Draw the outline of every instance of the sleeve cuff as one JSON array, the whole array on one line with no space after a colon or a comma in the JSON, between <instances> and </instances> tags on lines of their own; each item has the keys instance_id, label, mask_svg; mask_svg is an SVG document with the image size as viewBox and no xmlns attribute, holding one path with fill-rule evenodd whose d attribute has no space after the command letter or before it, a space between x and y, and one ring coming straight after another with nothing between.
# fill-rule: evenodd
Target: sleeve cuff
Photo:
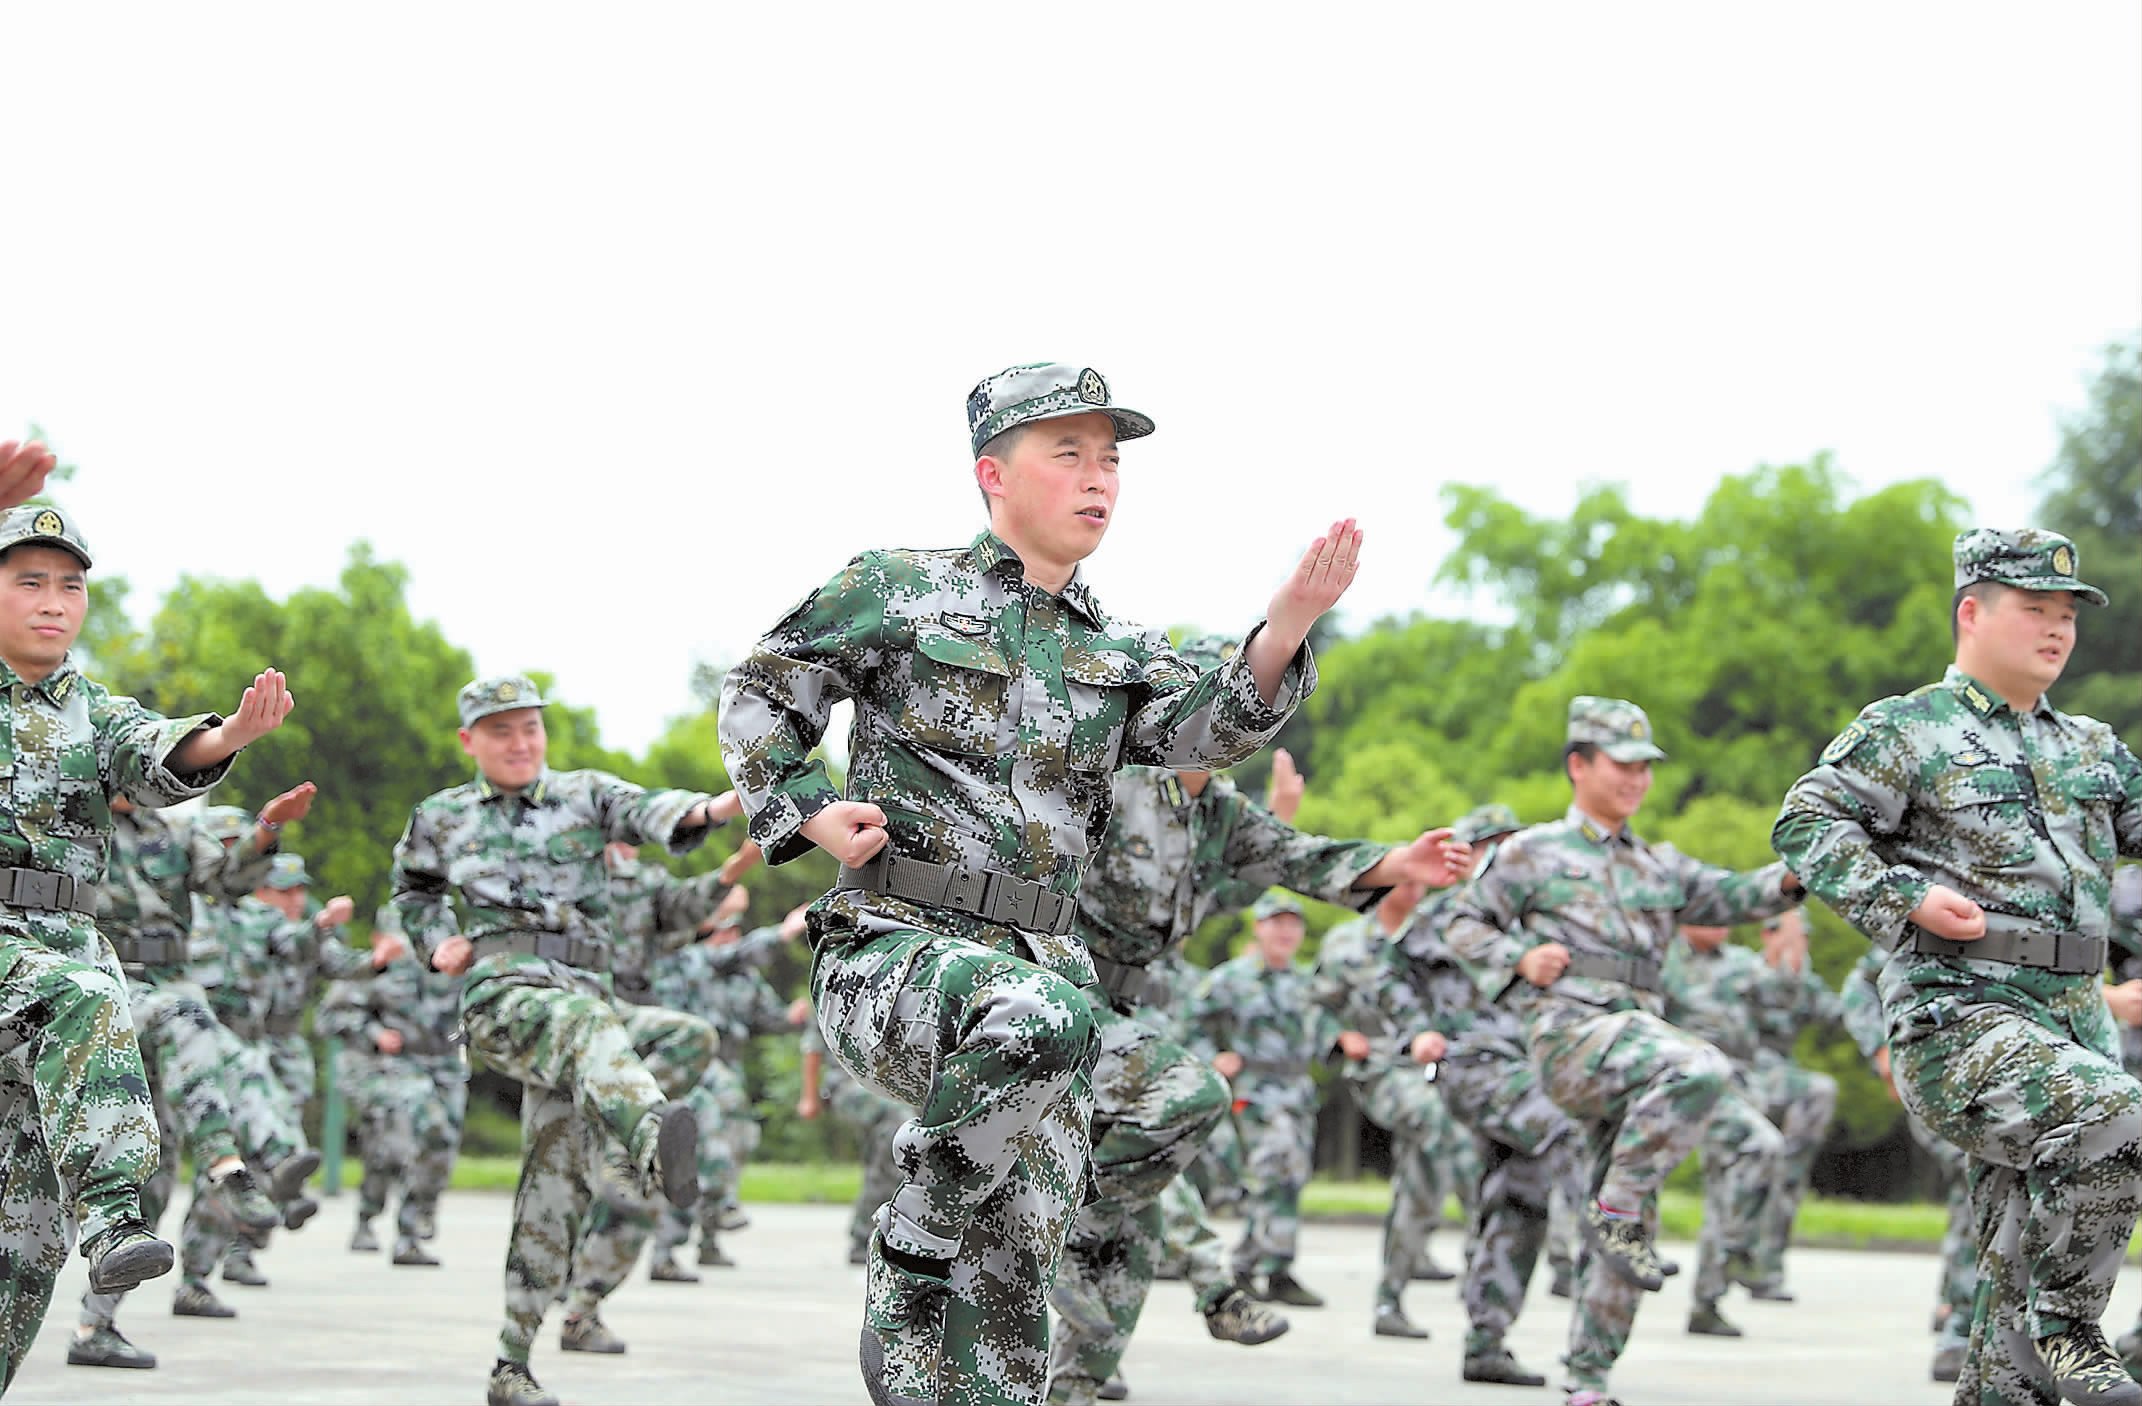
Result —
<instances>
[{"instance_id":1,"label":"sleeve cuff","mask_svg":"<svg viewBox=\"0 0 2142 1406\"><path fill-rule=\"evenodd\" d=\"M806 822L840 798L829 788L819 788L802 797L776 792L750 820L749 832L753 841L759 845L769 866L784 863L808 852L814 845L799 833Z\"/></svg>"}]
</instances>

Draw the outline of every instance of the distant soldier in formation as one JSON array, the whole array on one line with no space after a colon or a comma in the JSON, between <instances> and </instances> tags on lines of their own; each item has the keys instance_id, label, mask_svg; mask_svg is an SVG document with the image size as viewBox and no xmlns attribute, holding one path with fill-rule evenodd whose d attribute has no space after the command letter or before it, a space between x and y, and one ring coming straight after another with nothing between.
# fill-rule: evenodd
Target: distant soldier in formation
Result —
<instances>
[{"instance_id":1,"label":"distant soldier in formation","mask_svg":"<svg viewBox=\"0 0 2142 1406\"><path fill-rule=\"evenodd\" d=\"M1837 1025L1841 1017L1837 996L1825 985L1809 958L1805 913L1797 908L1763 923L1761 957L1767 971L1766 996L1753 1010L1759 1039L1749 1077L1751 1099L1778 1128L1783 1144L1765 1204L1754 1257L1755 1283L1749 1288L1752 1298L1789 1303L1795 1297L1785 1286L1784 1259L1798 1211L1811 1184L1814 1164L1828 1133L1838 1100L1838 1084L1830 1075L1795 1062L1795 1045L1806 1028Z\"/></svg>"},{"instance_id":2,"label":"distant soldier in formation","mask_svg":"<svg viewBox=\"0 0 2142 1406\"><path fill-rule=\"evenodd\" d=\"M848 1263L855 1265L867 1264L869 1242L878 1210L898 1186L898 1170L893 1157L893 1140L900 1126L912 1116L911 1110L879 1095L848 1075L838 1063L825 1061L823 1038L814 1023L807 1023L802 1033L801 1093L797 1107L798 1117L811 1122L827 1110L856 1137L862 1157L863 1175L848 1227Z\"/></svg>"}]
</instances>

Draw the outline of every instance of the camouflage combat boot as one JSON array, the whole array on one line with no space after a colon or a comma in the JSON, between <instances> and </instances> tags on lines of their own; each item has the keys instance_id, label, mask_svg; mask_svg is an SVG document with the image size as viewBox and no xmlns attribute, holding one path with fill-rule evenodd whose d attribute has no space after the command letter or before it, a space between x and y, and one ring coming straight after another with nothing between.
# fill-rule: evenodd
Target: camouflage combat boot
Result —
<instances>
[{"instance_id":1,"label":"camouflage combat boot","mask_svg":"<svg viewBox=\"0 0 2142 1406\"><path fill-rule=\"evenodd\" d=\"M174 1294L171 1310L174 1316L182 1316L217 1319L231 1319L238 1316L237 1311L218 1299L203 1280L187 1278Z\"/></svg>"},{"instance_id":2,"label":"camouflage combat boot","mask_svg":"<svg viewBox=\"0 0 2142 1406\"><path fill-rule=\"evenodd\" d=\"M496 1361L487 1384L486 1406L560 1406L559 1398L542 1388L525 1364L515 1363L501 1358Z\"/></svg>"},{"instance_id":3,"label":"camouflage combat boot","mask_svg":"<svg viewBox=\"0 0 2142 1406\"><path fill-rule=\"evenodd\" d=\"M95 1329L87 1338L77 1335L70 1341L66 1359L69 1365L135 1369L155 1369L158 1360L154 1354L132 1344L112 1324Z\"/></svg>"},{"instance_id":4,"label":"camouflage combat boot","mask_svg":"<svg viewBox=\"0 0 2142 1406\"><path fill-rule=\"evenodd\" d=\"M703 1267L736 1267L736 1261L726 1253L716 1238L703 1234L697 1256L697 1263Z\"/></svg>"},{"instance_id":5,"label":"camouflage combat boot","mask_svg":"<svg viewBox=\"0 0 2142 1406\"><path fill-rule=\"evenodd\" d=\"M649 1279L656 1282L695 1283L702 1282L702 1276L677 1262L672 1251L656 1251L651 1256Z\"/></svg>"},{"instance_id":6,"label":"camouflage combat boot","mask_svg":"<svg viewBox=\"0 0 2142 1406\"><path fill-rule=\"evenodd\" d=\"M1296 1279L1288 1269L1283 1268L1272 1272L1267 1276L1263 1298L1296 1307L1317 1308L1325 1305L1325 1299Z\"/></svg>"},{"instance_id":7,"label":"camouflage combat boot","mask_svg":"<svg viewBox=\"0 0 2142 1406\"><path fill-rule=\"evenodd\" d=\"M1608 1216L1594 1201L1579 1209L1577 1220L1587 1245L1618 1277L1649 1292L1662 1289L1664 1276L1649 1233L1641 1216Z\"/></svg>"},{"instance_id":8,"label":"camouflage combat boot","mask_svg":"<svg viewBox=\"0 0 2142 1406\"><path fill-rule=\"evenodd\" d=\"M1413 1323L1404 1312L1400 1303L1386 1301L1377 1305L1374 1314L1373 1335L1406 1339L1425 1340L1430 1337L1429 1331Z\"/></svg>"},{"instance_id":9,"label":"camouflage combat boot","mask_svg":"<svg viewBox=\"0 0 2142 1406\"><path fill-rule=\"evenodd\" d=\"M951 1293L948 1281L912 1273L886 1260L881 1234L872 1238L866 1275L866 1302L859 1354L862 1373L872 1406L937 1406L946 1309Z\"/></svg>"},{"instance_id":10,"label":"camouflage combat boot","mask_svg":"<svg viewBox=\"0 0 2142 1406\"><path fill-rule=\"evenodd\" d=\"M1215 1339L1254 1346L1273 1340L1287 1332L1290 1326L1288 1320L1264 1307L1241 1289L1235 1287L1202 1313L1209 1333Z\"/></svg>"},{"instance_id":11,"label":"camouflage combat boot","mask_svg":"<svg viewBox=\"0 0 2142 1406\"><path fill-rule=\"evenodd\" d=\"M2133 1379L2105 1339L2098 1323L2081 1323L2064 1332L2036 1341L2038 1352L2061 1397L2075 1406L2142 1406L2142 1386Z\"/></svg>"},{"instance_id":12,"label":"camouflage combat boot","mask_svg":"<svg viewBox=\"0 0 2142 1406\"><path fill-rule=\"evenodd\" d=\"M122 1221L111 1226L83 1249L89 1264L89 1279L92 1293L120 1293L169 1272L175 1262L175 1248L151 1233L145 1224L134 1221Z\"/></svg>"},{"instance_id":13,"label":"camouflage combat boot","mask_svg":"<svg viewBox=\"0 0 2142 1406\"><path fill-rule=\"evenodd\" d=\"M636 1161L649 1195L658 1192L674 1206L686 1210L696 1204L701 1194L697 1170L698 1121L695 1113L685 1102L668 1101L646 1116L656 1122L651 1130L643 1123L638 1135L645 1140Z\"/></svg>"},{"instance_id":14,"label":"camouflage combat boot","mask_svg":"<svg viewBox=\"0 0 2142 1406\"><path fill-rule=\"evenodd\" d=\"M349 1245L351 1252L376 1253L381 1249L381 1242L368 1217L359 1217Z\"/></svg>"},{"instance_id":15,"label":"camouflage combat boot","mask_svg":"<svg viewBox=\"0 0 2142 1406\"><path fill-rule=\"evenodd\" d=\"M718 1229L725 1232L741 1231L751 1224L750 1216L739 1205L732 1203L723 1207L718 1214L715 1224Z\"/></svg>"},{"instance_id":16,"label":"camouflage combat boot","mask_svg":"<svg viewBox=\"0 0 2142 1406\"><path fill-rule=\"evenodd\" d=\"M1119 1375L1113 1375L1097 1389L1098 1400L1109 1401L1120 1401L1128 1399L1130 1392L1126 1381Z\"/></svg>"},{"instance_id":17,"label":"camouflage combat boot","mask_svg":"<svg viewBox=\"0 0 2142 1406\"><path fill-rule=\"evenodd\" d=\"M602 1323L597 1313L591 1311L581 1317L567 1316L562 1323L560 1345L566 1351L619 1355L626 1352L628 1346Z\"/></svg>"},{"instance_id":18,"label":"camouflage combat boot","mask_svg":"<svg viewBox=\"0 0 2142 1406\"><path fill-rule=\"evenodd\" d=\"M254 1232L269 1231L282 1223L282 1212L262 1191L249 1170L241 1164L220 1176L211 1176L209 1184L211 1191L226 1213L244 1230Z\"/></svg>"},{"instance_id":19,"label":"camouflage combat boot","mask_svg":"<svg viewBox=\"0 0 2142 1406\"><path fill-rule=\"evenodd\" d=\"M1499 1345L1491 1349L1467 1353L1460 1373L1464 1381L1528 1387L1546 1386L1546 1376L1525 1370L1506 1347Z\"/></svg>"},{"instance_id":20,"label":"camouflage combat boot","mask_svg":"<svg viewBox=\"0 0 2142 1406\"><path fill-rule=\"evenodd\" d=\"M269 1283L267 1276L260 1270L252 1257L251 1248L242 1244L233 1248L226 1256L221 1269L221 1276L225 1281L247 1287L267 1287Z\"/></svg>"},{"instance_id":21,"label":"camouflage combat boot","mask_svg":"<svg viewBox=\"0 0 2142 1406\"><path fill-rule=\"evenodd\" d=\"M422 1247L421 1242L414 1237L406 1236L398 1239L391 1261L397 1267L439 1267L442 1262Z\"/></svg>"},{"instance_id":22,"label":"camouflage combat boot","mask_svg":"<svg viewBox=\"0 0 2142 1406\"><path fill-rule=\"evenodd\" d=\"M270 1174L270 1193L275 1203L287 1207L303 1198L304 1183L321 1166L322 1156L316 1149L304 1148L286 1157L275 1165ZM314 1201L312 1209L317 1212L318 1206Z\"/></svg>"},{"instance_id":23,"label":"camouflage combat boot","mask_svg":"<svg viewBox=\"0 0 2142 1406\"><path fill-rule=\"evenodd\" d=\"M1742 1330L1724 1317L1716 1302L1699 1300L1694 1304L1687 1325L1688 1334L1738 1338L1744 1335Z\"/></svg>"}]
</instances>

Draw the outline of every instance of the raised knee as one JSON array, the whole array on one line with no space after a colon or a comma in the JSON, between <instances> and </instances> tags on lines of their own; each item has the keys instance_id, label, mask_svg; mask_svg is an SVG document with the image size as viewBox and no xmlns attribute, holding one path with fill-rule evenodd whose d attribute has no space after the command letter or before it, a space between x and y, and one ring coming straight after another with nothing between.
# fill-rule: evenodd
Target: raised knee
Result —
<instances>
[{"instance_id":1,"label":"raised knee","mask_svg":"<svg viewBox=\"0 0 2142 1406\"><path fill-rule=\"evenodd\" d=\"M1078 987L1051 973L1037 970L992 992L984 1028L995 1028L1007 1042L1023 1047L1021 1063L1038 1075L1089 1073L1098 1055L1097 1026L1089 1003Z\"/></svg>"}]
</instances>

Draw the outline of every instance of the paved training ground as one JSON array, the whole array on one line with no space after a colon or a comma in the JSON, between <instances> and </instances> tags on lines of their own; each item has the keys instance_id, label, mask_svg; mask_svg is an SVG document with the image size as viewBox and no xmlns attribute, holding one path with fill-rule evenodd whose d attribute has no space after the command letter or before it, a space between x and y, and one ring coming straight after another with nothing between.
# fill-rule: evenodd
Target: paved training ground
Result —
<instances>
[{"instance_id":1,"label":"paved training ground","mask_svg":"<svg viewBox=\"0 0 2142 1406\"><path fill-rule=\"evenodd\" d=\"M171 1318L172 1278L151 1282L130 1299L120 1326L162 1360L153 1373L70 1367L63 1360L85 1274L74 1257L46 1325L11 1393L18 1402L480 1404L498 1330L507 1198L466 1192L445 1197L440 1218L442 1269L393 1269L384 1257L346 1251L353 1200L343 1194L300 1234L281 1234L260 1261L272 1288L215 1287L242 1315L234 1321ZM862 1272L845 1264L844 1207L755 1206L753 1226L724 1240L741 1267L706 1271L702 1285L650 1284L643 1268L608 1304L604 1320L631 1345L623 1358L559 1353L554 1313L533 1359L538 1378L573 1406L664 1403L861 1403L855 1359ZM1514 1344L1524 1362L1551 1377L1547 1390L1473 1386L1457 1378L1463 1325L1452 1284L1415 1284L1407 1308L1435 1337L1427 1343L1372 1338L1369 1329L1377 1232L1370 1227L1308 1224L1298 1274L1332 1300L1326 1310L1291 1310L1293 1332L1257 1349L1210 1341L1181 1284L1159 1284L1125 1366L1136 1406L1254 1403L1494 1403L1553 1406L1567 1302L1545 1298L1545 1266ZM1725 1308L1750 1336L1734 1342L1685 1335L1693 1246L1674 1245L1685 1272L1647 1302L1614 1387L1629 1406L1723 1406L1728 1403L1936 1406L1950 1394L1927 1380L1935 1260L1930 1256L1799 1250L1790 1261L1798 1305L1754 1304L1736 1293ZM2142 1299L2142 1276L2126 1271L2107 1323L2116 1333ZM1455 1259L1455 1235L1437 1232L1437 1256Z\"/></svg>"}]
</instances>

